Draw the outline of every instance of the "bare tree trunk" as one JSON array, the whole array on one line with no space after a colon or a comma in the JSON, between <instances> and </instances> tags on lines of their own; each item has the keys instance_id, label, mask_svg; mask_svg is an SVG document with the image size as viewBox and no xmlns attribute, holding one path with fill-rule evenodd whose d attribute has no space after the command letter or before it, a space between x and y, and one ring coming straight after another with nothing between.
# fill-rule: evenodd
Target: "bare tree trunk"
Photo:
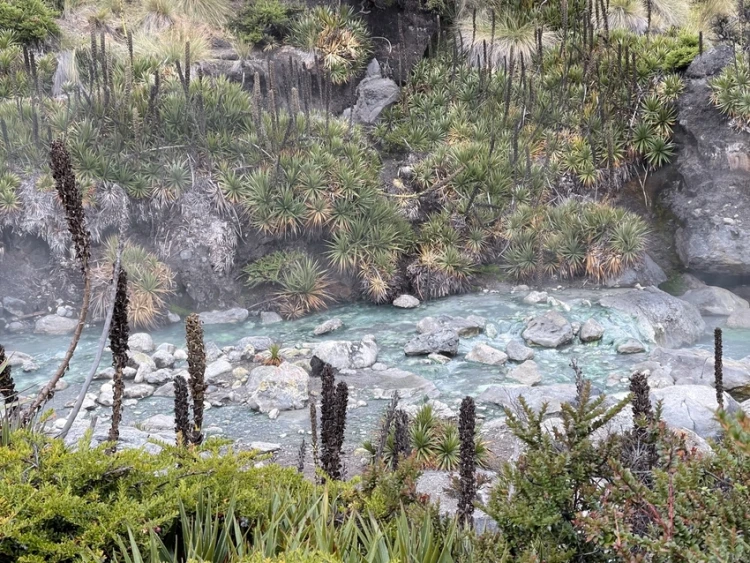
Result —
<instances>
[{"instance_id":1,"label":"bare tree trunk","mask_svg":"<svg viewBox=\"0 0 750 563\"><path fill-rule=\"evenodd\" d=\"M117 283L120 267L123 237L120 237L118 250L110 292L110 305L108 308L104 325L97 349L95 359L90 369L84 384L79 393L78 397L65 425L60 433L58 437L64 439L67 435L81 408L83 402L101 361L104 349L106 345L115 306L115 294L117 290Z\"/></svg>"},{"instance_id":2,"label":"bare tree trunk","mask_svg":"<svg viewBox=\"0 0 750 563\"><path fill-rule=\"evenodd\" d=\"M91 280L88 270L85 274L85 278L82 304L77 325L67 352L56 373L38 394L36 398L23 416L24 423L28 423L35 414L52 396L56 385L61 380L68 368L71 360L74 354L84 328L90 304L91 292Z\"/></svg>"}]
</instances>

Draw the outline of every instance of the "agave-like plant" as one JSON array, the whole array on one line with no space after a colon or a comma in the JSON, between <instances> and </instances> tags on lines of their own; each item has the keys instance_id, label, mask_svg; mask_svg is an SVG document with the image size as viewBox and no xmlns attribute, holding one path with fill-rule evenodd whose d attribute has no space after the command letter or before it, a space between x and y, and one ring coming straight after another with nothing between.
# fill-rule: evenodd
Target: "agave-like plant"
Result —
<instances>
[{"instance_id":1,"label":"agave-like plant","mask_svg":"<svg viewBox=\"0 0 750 563\"><path fill-rule=\"evenodd\" d=\"M152 328L157 325L160 317L165 314L166 300L174 291L174 275L170 268L158 260L156 256L135 243L128 241L124 244L121 259L122 268L128 273L128 310L129 322L135 327ZM117 255L118 237L114 236L106 239L103 257L92 270L92 283L94 295L92 301L94 318L101 318L109 305L109 282L113 265Z\"/></svg>"},{"instance_id":2,"label":"agave-like plant","mask_svg":"<svg viewBox=\"0 0 750 563\"><path fill-rule=\"evenodd\" d=\"M629 266L637 262L643 255L645 249L648 232L648 228L644 221L637 216L631 215L621 222L613 226L610 236L609 246L612 251L622 257L622 260L625 266Z\"/></svg>"},{"instance_id":3,"label":"agave-like plant","mask_svg":"<svg viewBox=\"0 0 750 563\"><path fill-rule=\"evenodd\" d=\"M445 424L436 442L435 449L435 464L438 469L446 471L452 471L457 468L460 458L460 441L458 429L454 424Z\"/></svg>"},{"instance_id":4,"label":"agave-like plant","mask_svg":"<svg viewBox=\"0 0 750 563\"><path fill-rule=\"evenodd\" d=\"M514 61L518 63L522 58L528 66L538 47L538 30L542 28L542 45L545 50L555 44L555 36L553 32L543 29L541 23L530 13L514 13L510 11L498 12L493 21L492 13L487 10L478 10L475 15L466 15L460 21L458 27L469 64L499 68Z\"/></svg>"},{"instance_id":5,"label":"agave-like plant","mask_svg":"<svg viewBox=\"0 0 750 563\"><path fill-rule=\"evenodd\" d=\"M329 289L330 283L325 270L320 267L317 262L306 256L297 262L290 265L283 273L279 282L281 288L277 295L282 299L281 312L289 318L296 318L315 311L325 309L332 296Z\"/></svg>"},{"instance_id":6,"label":"agave-like plant","mask_svg":"<svg viewBox=\"0 0 750 563\"><path fill-rule=\"evenodd\" d=\"M371 45L368 32L364 23L349 6L342 5L337 8L329 6L318 6L300 15L291 26L288 40L294 45L313 52L321 58L325 69L330 73L331 80L337 84L344 83L363 68L371 49Z\"/></svg>"}]
</instances>

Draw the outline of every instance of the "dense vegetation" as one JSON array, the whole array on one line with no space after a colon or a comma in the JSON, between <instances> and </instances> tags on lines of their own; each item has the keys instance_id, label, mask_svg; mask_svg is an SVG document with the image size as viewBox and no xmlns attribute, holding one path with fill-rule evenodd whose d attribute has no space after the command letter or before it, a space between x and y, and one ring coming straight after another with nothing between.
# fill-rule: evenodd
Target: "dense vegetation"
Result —
<instances>
[{"instance_id":1,"label":"dense vegetation","mask_svg":"<svg viewBox=\"0 0 750 563\"><path fill-rule=\"evenodd\" d=\"M165 444L156 456L139 450L109 451L106 444L92 449L85 436L74 451L31 430L3 429L0 447L0 523L0 556L22 562L111 561L262 561L264 557L290 561L555 561L741 562L747 557L750 450L750 420L743 412L733 417L719 411L724 436L709 454L686 446L683 437L667 429L659 418L659 407L650 405L644 375L635 375L631 387L633 394L612 407L605 407L605 396L592 397L590 383L579 378L579 397L563 407L561 420L549 428L543 412L530 411L522 401L518 411L506 411L509 426L526 447L518 462L504 464L485 511L496 520L499 530L476 535L453 519L442 518L415 490L421 464L419 444L375 458L363 475L344 483L324 478L324 484L314 484L294 470L271 465L253 468L257 454L230 451L216 438L199 445L176 447ZM606 424L632 401L634 428L622 435L602 432ZM383 430L399 429L397 410ZM422 412L413 421L419 426L427 418Z\"/></svg>"},{"instance_id":2,"label":"dense vegetation","mask_svg":"<svg viewBox=\"0 0 750 563\"><path fill-rule=\"evenodd\" d=\"M684 24L663 7L655 6L644 22L618 19L625 7L612 6L607 16L580 3L531 6L516 1L497 6L428 6L453 25L442 33L429 58L416 65L400 99L371 132L312 107L328 107L333 86L356 79L367 61L373 45L363 21L349 7L307 9L272 1L251 3L232 20L224 2L153 1L131 8L103 7L94 15L86 3L66 5L65 18L75 21L87 13L90 37L63 37L64 50L56 54L45 48L29 50L27 39L7 25L0 36L0 218L3 228L44 238L58 259L66 260L67 245L46 159L50 140L65 137L83 195L95 249L124 225L147 231L155 250L149 272L131 276L135 324L150 326L164 313L173 275L160 261L167 259L170 222L176 211L192 219L191 236L209 248L211 265L219 273L233 272L241 232L250 230L290 252L307 254L274 278L249 277L250 285L265 283L277 287L278 305L289 318L321 308L334 297L328 289L335 278L352 283L362 297L381 304L406 289L428 299L470 289L475 272L484 264L501 263L511 277L522 280L587 276L600 281L639 261L645 248L649 228L635 215L612 206L612 199L630 179L643 177L671 160L675 102L682 88L679 73L700 50L697 34L670 26ZM312 72L292 63L287 76L275 76L272 64L266 73L243 74L241 83L205 74L193 63L205 59L211 51L201 32L227 28L236 33L232 43L241 61L250 57L252 44L268 49L286 42L316 55ZM380 151L409 163L390 186L382 186ZM252 275L279 257L271 255L246 270ZM225 227L207 229L199 220L220 217ZM118 34L106 31L119 20Z\"/></svg>"}]
</instances>

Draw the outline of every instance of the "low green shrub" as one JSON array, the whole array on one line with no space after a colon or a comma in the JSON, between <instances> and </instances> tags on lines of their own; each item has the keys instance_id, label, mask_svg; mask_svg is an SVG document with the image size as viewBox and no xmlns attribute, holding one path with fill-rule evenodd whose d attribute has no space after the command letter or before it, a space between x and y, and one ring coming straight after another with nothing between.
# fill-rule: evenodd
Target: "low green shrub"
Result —
<instances>
[{"instance_id":1,"label":"low green shrub","mask_svg":"<svg viewBox=\"0 0 750 563\"><path fill-rule=\"evenodd\" d=\"M58 35L60 31L55 19L57 13L42 0L4 0L0 4L0 32L12 31L20 42L29 45L43 43L48 37Z\"/></svg>"},{"instance_id":2,"label":"low green shrub","mask_svg":"<svg viewBox=\"0 0 750 563\"><path fill-rule=\"evenodd\" d=\"M613 436L596 443L592 436L627 406L629 397L610 408L606 408L603 396L592 398L591 385L588 381L581 385L576 405L563 404L561 423L550 432L542 425L546 414L546 404L538 414L520 398L521 411L517 413L505 408L508 425L528 449L516 465L506 464L500 475L488 506L488 512L497 522L514 555L518 557L536 557L543 561L551 563L579 560L587 553L586 561L592 562L601 560L594 557L586 538L576 529L575 520L581 512L590 510L598 506L600 492L600 480L609 477L608 460L617 455L618 439Z\"/></svg>"},{"instance_id":3,"label":"low green shrub","mask_svg":"<svg viewBox=\"0 0 750 563\"><path fill-rule=\"evenodd\" d=\"M254 0L247 3L237 15L228 23L228 27L242 40L252 45L263 47L273 46L281 42L288 33L294 16L300 12L301 8L295 5L277 0Z\"/></svg>"},{"instance_id":4,"label":"low green shrub","mask_svg":"<svg viewBox=\"0 0 750 563\"><path fill-rule=\"evenodd\" d=\"M118 536L127 537L128 529L134 530L136 545L147 547L150 529L166 536L179 525L181 503L191 515L207 493L214 499L217 510L225 510L232 498L237 516L251 522L257 519L266 508L268 491L282 490L301 499L312 493L316 488L295 471L274 465L254 469L255 456L249 453L219 452L220 443L210 440L198 449L188 450L166 446L158 456L138 450L123 450L111 455L105 454L105 447L90 448L80 443L76 452L66 448L61 441L22 431L11 434L9 446L0 449L0 559L28 563L58 563L79 561L85 548L101 556L112 553Z\"/></svg>"}]
</instances>

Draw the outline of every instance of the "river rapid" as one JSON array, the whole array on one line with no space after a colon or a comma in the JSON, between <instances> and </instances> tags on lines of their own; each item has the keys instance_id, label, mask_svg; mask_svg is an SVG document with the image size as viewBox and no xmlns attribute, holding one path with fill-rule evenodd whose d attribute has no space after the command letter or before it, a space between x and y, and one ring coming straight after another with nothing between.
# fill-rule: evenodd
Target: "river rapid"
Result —
<instances>
[{"instance_id":1,"label":"river rapid","mask_svg":"<svg viewBox=\"0 0 750 563\"><path fill-rule=\"evenodd\" d=\"M575 357L585 373L601 391L614 392L625 390L631 367L647 358L649 352L625 356L616 352L617 344L628 338L640 339L649 350L655 345L647 342L634 319L620 312L597 305L600 294L597 290L563 290L549 293L562 304L525 304L520 293L486 291L478 293L450 297L421 304L416 310L358 303L343 305L298 320L262 325L256 316L240 324L204 326L205 340L215 342L220 347L236 344L242 337L266 335L284 347L307 348L322 340L358 340L367 333L374 335L379 346L378 362L414 373L432 381L440 392L439 400L455 409L463 396L480 394L487 386L507 383L506 374L513 365L491 366L465 361L464 356L480 341L502 351L510 340L519 338L528 319L554 307L572 323L582 323L593 316L605 329L602 341L583 344L578 341L558 349L535 348L535 359L543 378L541 385L573 382L574 375L568 364ZM205 415L207 433L224 436L240 444L260 441L280 443L289 452L309 433L309 417L306 409L282 412L278 419L270 420L267 415L253 412L244 404L210 408ZM425 316L481 316L487 320L487 330L474 338L461 338L458 357L443 365L423 357L405 357L403 347L416 333L416 323ZM69 342L68 336L4 335L2 344L9 350L24 352L33 357L40 369L25 373L19 368L13 369L17 387L23 393L31 393L51 377ZM84 333L65 379L69 386L58 393L51 405L58 417L65 417L70 410L64 406L74 399L94 358L102 327L90 326ZM346 449L351 451L372 435L387 401L358 397L355 392L348 416ZM155 414L172 415L172 398L151 397L124 408L124 424L134 425ZM740 359L750 355L750 331L725 329L724 354L726 358ZM184 349L184 326L179 323L150 332L155 344L169 343ZM343 321L343 329L315 338L312 330L322 322L335 316ZM104 424L111 409L99 407L86 415L95 416ZM694 347L713 349L709 329ZM480 417L491 418L499 414L490 407L479 405ZM99 369L110 366L111 356L106 352ZM103 381L94 381L90 392L97 393ZM715 326L720 320L708 318L707 326Z\"/></svg>"}]
</instances>

